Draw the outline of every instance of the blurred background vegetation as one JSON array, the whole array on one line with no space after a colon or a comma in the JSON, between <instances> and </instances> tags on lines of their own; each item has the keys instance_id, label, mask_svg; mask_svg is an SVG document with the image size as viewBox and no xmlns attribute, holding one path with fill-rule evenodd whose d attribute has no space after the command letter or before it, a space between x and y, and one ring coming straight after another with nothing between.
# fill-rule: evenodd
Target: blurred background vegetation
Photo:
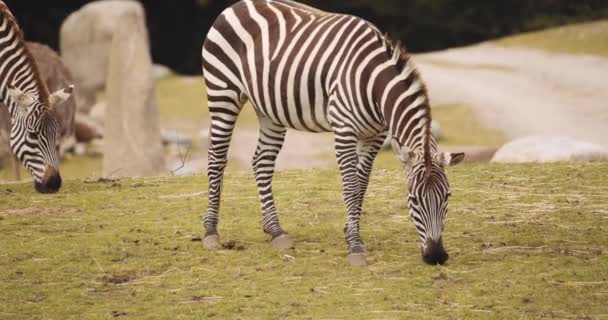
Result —
<instances>
[{"instance_id":1,"label":"blurred background vegetation","mask_svg":"<svg viewBox=\"0 0 608 320\"><path fill-rule=\"evenodd\" d=\"M517 33L547 28L570 23L608 18L608 1L604 0L410 0L302 0L301 2L326 10L353 14L365 18L391 34L393 38L402 40L412 52L423 52L470 44ZM200 74L200 47L208 29L218 15L236 0L200 0L154 1L142 1L146 9L154 60L184 74ZM17 17L29 40L43 42L58 50L60 24L71 13L90 1L84 0L59 0L49 1L42 6L36 0L5 0L8 5Z\"/></svg>"}]
</instances>

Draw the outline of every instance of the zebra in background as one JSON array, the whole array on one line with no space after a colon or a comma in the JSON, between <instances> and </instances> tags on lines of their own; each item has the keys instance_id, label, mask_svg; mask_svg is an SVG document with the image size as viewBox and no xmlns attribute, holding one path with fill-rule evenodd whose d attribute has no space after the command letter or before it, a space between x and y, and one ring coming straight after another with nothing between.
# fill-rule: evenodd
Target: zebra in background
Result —
<instances>
[{"instance_id":1,"label":"zebra in background","mask_svg":"<svg viewBox=\"0 0 608 320\"><path fill-rule=\"evenodd\" d=\"M58 140L61 129L53 108L68 99L72 93L73 85L49 95L47 87L41 78L32 56L25 45L23 34L14 17L5 3L0 0L0 101L8 107L11 118L10 145L13 152L34 178L35 188L38 192L45 193L57 192L61 186L61 178L59 170L58 151Z\"/></svg>"},{"instance_id":2,"label":"zebra in background","mask_svg":"<svg viewBox=\"0 0 608 320\"><path fill-rule=\"evenodd\" d=\"M464 157L463 153L438 153L430 128L431 118L428 94L424 84L405 50L398 43L394 44L373 25L359 17L325 12L292 1L282 0L243 0L225 10L214 23L207 36L202 49L203 71L207 87L211 121L208 159L209 195L207 212L203 219L205 231L204 246L209 249L220 247L217 229L222 181L231 137L240 111L247 99L253 104L260 123L259 137L253 161L253 165L263 216L263 230L272 237L272 244L280 249L294 246L280 225L274 202L271 183L277 156L283 144L287 128L313 132L333 132L335 137L335 152L343 183L343 195L347 210L347 219L344 231L348 248L348 262L353 265L365 265L365 247L358 230L363 199L367 189L373 161L389 133L394 150L404 164L409 188L409 209L421 241L423 260L430 264L442 264L449 258L442 245L442 234L450 192L444 166L458 164Z\"/></svg>"}]
</instances>

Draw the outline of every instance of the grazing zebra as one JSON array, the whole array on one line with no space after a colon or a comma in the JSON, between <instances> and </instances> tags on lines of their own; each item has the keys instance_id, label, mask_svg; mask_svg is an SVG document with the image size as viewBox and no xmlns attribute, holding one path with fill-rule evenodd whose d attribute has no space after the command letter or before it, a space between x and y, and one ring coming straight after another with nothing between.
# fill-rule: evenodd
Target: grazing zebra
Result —
<instances>
[{"instance_id":1,"label":"grazing zebra","mask_svg":"<svg viewBox=\"0 0 608 320\"><path fill-rule=\"evenodd\" d=\"M59 171L57 145L61 129L53 107L68 99L72 93L73 87L62 89L50 94L39 73L31 54L25 45L23 35L14 17L4 2L0 1L0 101L8 107L11 118L10 145L13 152L23 163L34 179L35 188L38 192L45 193L57 192L61 186L61 179Z\"/></svg>"},{"instance_id":2,"label":"grazing zebra","mask_svg":"<svg viewBox=\"0 0 608 320\"><path fill-rule=\"evenodd\" d=\"M367 189L373 161L389 133L394 148L405 167L409 188L409 209L421 241L424 261L431 264L444 263L448 256L442 246L442 233L450 192L443 166L457 164L465 154L438 153L435 142L430 133L431 117L427 90L405 50L398 43L394 44L369 22L354 16L324 12L292 1L282 0L245 0L237 3L223 12L214 23L205 40L202 51L203 71L206 82L211 121L208 160L209 191L208 210L202 221L205 229L204 246L209 249L220 247L217 228L222 180L232 133L241 108L247 99L253 104L260 123L258 144L252 161L263 215L263 230L272 237L272 244L279 248L293 247L287 234L280 226L273 197L271 184L276 158L283 144L287 128L313 132L333 132L335 137L335 151L343 182L343 195L347 210L345 235L348 246L348 261L353 265L365 265L365 248L359 232L359 223L364 195Z\"/></svg>"}]
</instances>

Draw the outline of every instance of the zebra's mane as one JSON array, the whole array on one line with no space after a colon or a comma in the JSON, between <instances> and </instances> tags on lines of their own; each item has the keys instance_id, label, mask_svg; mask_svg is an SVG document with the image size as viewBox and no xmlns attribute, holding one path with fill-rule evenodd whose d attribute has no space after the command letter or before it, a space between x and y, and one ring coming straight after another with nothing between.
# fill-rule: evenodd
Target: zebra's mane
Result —
<instances>
[{"instance_id":1,"label":"zebra's mane","mask_svg":"<svg viewBox=\"0 0 608 320\"><path fill-rule=\"evenodd\" d=\"M33 76L38 92L38 98L42 103L48 107L50 107L49 102L49 92L47 87L41 76L32 54L25 44L24 35L15 18L6 4L2 1L0 1L0 13L7 21L9 28L13 29L17 38L19 42L17 45L17 47L21 48L25 54L26 62L32 70Z\"/></svg>"},{"instance_id":2,"label":"zebra's mane","mask_svg":"<svg viewBox=\"0 0 608 320\"><path fill-rule=\"evenodd\" d=\"M399 40L393 41L388 34L384 34L384 43L395 64L401 73L410 72L413 79L419 83L421 87L420 92L425 96L426 102L422 105L426 112L424 119L426 120L423 141L423 154L427 177L431 174L432 159L431 152L431 116L430 101L427 88L418 70L414 66L409 53L405 46Z\"/></svg>"}]
</instances>

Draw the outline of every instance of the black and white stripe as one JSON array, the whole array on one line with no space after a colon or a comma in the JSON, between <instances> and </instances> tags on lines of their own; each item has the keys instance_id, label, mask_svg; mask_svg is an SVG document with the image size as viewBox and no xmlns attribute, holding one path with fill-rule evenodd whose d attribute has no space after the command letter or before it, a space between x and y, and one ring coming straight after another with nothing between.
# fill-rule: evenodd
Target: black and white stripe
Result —
<instances>
[{"instance_id":1,"label":"black and white stripe","mask_svg":"<svg viewBox=\"0 0 608 320\"><path fill-rule=\"evenodd\" d=\"M11 118L10 144L13 152L21 161L34 178L36 189L40 192L55 192L61 187L61 179L59 173L59 162L57 150L58 138L61 129L53 110L53 106L63 102L71 95L72 87L60 90L50 95L45 85L42 81L32 57L25 45L22 33L17 24L15 19L4 2L0 1L0 101L8 107Z\"/></svg>"},{"instance_id":2,"label":"black and white stripe","mask_svg":"<svg viewBox=\"0 0 608 320\"><path fill-rule=\"evenodd\" d=\"M435 143L430 133L430 108L426 88L405 50L389 41L375 26L358 17L325 12L288 0L244 0L225 10L214 23L203 45L202 56L211 118L209 155L209 207L203 219L208 247L218 247L217 228L222 179L230 140L239 113L247 98L253 104L260 121L259 139L253 163L263 215L263 229L275 239L288 237L279 224L272 192L271 183L276 158L282 147L287 128L315 132L334 131L336 156L343 181L343 193L348 213L345 231L349 254L363 256L365 249L359 233L361 208L375 157L389 133L394 138L401 154L413 155L406 160L410 190L417 190L415 196L421 199L439 199L449 191L442 164L438 162ZM412 213L424 245L428 239L441 239L441 231L435 227L443 224L443 213L428 208L445 208L448 201L429 200L418 209L413 205Z\"/></svg>"}]
</instances>

